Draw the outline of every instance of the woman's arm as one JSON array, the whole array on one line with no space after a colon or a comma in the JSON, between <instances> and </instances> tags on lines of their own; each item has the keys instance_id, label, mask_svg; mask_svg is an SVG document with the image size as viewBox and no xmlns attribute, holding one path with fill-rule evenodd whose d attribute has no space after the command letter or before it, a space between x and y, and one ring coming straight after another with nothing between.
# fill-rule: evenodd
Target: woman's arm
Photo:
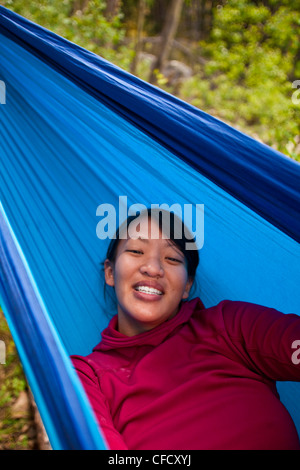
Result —
<instances>
[{"instance_id":1,"label":"woman's arm","mask_svg":"<svg viewBox=\"0 0 300 470\"><path fill-rule=\"evenodd\" d=\"M222 310L222 328L225 328L226 334L238 353L252 370L264 375L273 380L278 381L300 381L300 361L296 358L300 359L300 316L293 314L284 314L274 309L265 307L250 303L223 301L218 305Z\"/></svg>"},{"instance_id":2,"label":"woman's arm","mask_svg":"<svg viewBox=\"0 0 300 470\"><path fill-rule=\"evenodd\" d=\"M120 433L115 429L105 396L103 395L99 385L98 378L94 371L93 367L89 363L89 359L81 356L71 356L72 362L84 388L88 398L104 436L110 450L128 450L128 449Z\"/></svg>"}]
</instances>

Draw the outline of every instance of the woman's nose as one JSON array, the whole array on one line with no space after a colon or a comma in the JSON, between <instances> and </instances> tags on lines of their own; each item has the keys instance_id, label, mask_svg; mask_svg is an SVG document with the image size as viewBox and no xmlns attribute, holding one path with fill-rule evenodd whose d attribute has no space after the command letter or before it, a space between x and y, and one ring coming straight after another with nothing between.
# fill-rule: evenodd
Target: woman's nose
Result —
<instances>
[{"instance_id":1,"label":"woman's nose","mask_svg":"<svg viewBox=\"0 0 300 470\"><path fill-rule=\"evenodd\" d=\"M144 261L140 269L143 274L147 274L150 276L154 277L159 276L159 277L163 276L164 272L160 259L156 257L150 257L145 260Z\"/></svg>"}]
</instances>

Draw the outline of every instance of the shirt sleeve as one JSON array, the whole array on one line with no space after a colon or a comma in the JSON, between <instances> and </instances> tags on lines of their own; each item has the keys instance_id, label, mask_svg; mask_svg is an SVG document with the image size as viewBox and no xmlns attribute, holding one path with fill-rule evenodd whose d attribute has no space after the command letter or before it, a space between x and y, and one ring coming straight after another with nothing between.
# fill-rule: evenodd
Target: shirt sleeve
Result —
<instances>
[{"instance_id":1,"label":"shirt sleeve","mask_svg":"<svg viewBox=\"0 0 300 470\"><path fill-rule=\"evenodd\" d=\"M109 408L107 404L107 401L100 388L99 379L96 374L90 360L87 358L79 356L71 356L72 362L84 388L97 420L110 450L129 450L121 435L115 428L113 422Z\"/></svg>"},{"instance_id":2,"label":"shirt sleeve","mask_svg":"<svg viewBox=\"0 0 300 470\"><path fill-rule=\"evenodd\" d=\"M222 326L225 330L225 334L239 355L242 356L248 367L267 377L272 380L279 381L300 381L300 316L293 314L284 314L274 309L261 306L254 304L242 302L223 301L219 305L221 309Z\"/></svg>"}]
</instances>

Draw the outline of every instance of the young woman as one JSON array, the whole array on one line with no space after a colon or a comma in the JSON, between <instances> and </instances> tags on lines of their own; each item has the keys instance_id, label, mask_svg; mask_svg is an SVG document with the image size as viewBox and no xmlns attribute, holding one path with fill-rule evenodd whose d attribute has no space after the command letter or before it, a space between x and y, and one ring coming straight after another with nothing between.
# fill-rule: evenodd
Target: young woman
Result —
<instances>
[{"instance_id":1,"label":"young woman","mask_svg":"<svg viewBox=\"0 0 300 470\"><path fill-rule=\"evenodd\" d=\"M189 299L199 259L197 250L185 249L190 239L187 228L171 213L169 234L154 210L147 210L139 219L138 236L132 236L131 223L137 220L137 216L128 218L125 227L128 231L124 238L124 226L111 242L104 265L106 284L114 289L117 302L117 311L102 334L102 340L87 357L72 356L73 363L86 391L109 448L137 450L250 449L300 449L299 437L291 417L279 399L275 384L277 380L300 381L300 366L292 361L292 343L300 338L300 318L293 314L285 315L273 309L243 302L227 301L206 309L199 298Z\"/></svg>"}]
</instances>

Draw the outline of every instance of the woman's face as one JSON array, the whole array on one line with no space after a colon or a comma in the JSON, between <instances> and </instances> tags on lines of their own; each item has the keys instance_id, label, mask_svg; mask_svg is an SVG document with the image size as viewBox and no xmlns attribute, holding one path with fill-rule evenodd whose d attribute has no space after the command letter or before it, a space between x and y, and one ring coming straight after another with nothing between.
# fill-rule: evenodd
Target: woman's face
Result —
<instances>
[{"instance_id":1,"label":"woman's face","mask_svg":"<svg viewBox=\"0 0 300 470\"><path fill-rule=\"evenodd\" d=\"M128 336L132 336L151 329L177 314L180 301L187 298L193 282L188 279L186 260L182 252L167 239L162 238L162 232L158 231L160 239L151 238L150 219L148 224L141 224L139 235L138 239L131 238L120 240L117 249L115 263L106 260L104 265L105 271L105 278L107 285L114 286L118 304L118 331Z\"/></svg>"}]
</instances>

